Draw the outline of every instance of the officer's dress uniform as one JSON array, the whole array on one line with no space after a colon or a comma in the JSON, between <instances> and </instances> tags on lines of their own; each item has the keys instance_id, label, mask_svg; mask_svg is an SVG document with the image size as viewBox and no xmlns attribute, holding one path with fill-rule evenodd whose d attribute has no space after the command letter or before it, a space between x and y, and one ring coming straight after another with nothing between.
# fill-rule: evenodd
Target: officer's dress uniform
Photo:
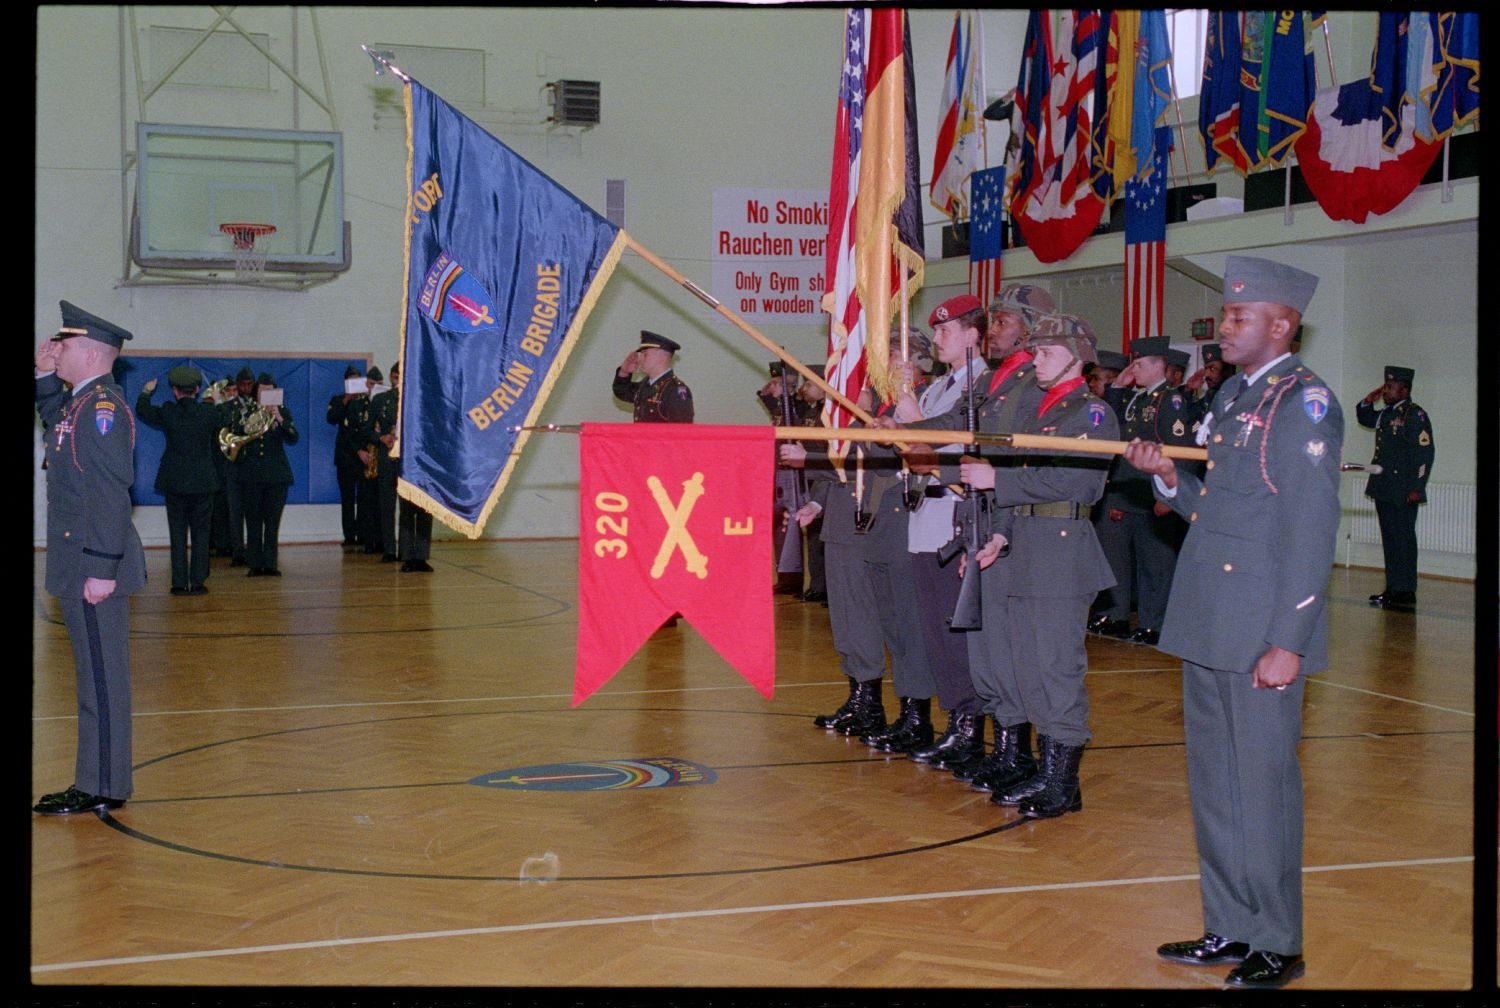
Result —
<instances>
[{"instance_id":1,"label":"officer's dress uniform","mask_svg":"<svg viewBox=\"0 0 1500 1008\"><path fill-rule=\"evenodd\" d=\"M232 557L231 566L243 566L247 564L246 549L248 518L245 508L242 472L239 461L221 467L220 474L224 481L228 512L230 546ZM237 396L226 404L225 417L227 426L232 433L243 432L245 421L257 410L257 404L252 397Z\"/></svg>"},{"instance_id":2,"label":"officer's dress uniform","mask_svg":"<svg viewBox=\"0 0 1500 1008\"><path fill-rule=\"evenodd\" d=\"M655 381L646 378L636 382L628 375L616 375L612 388L615 398L631 405L635 412L635 423L693 423L693 392L670 368L658 375Z\"/></svg>"},{"instance_id":3,"label":"officer's dress uniform","mask_svg":"<svg viewBox=\"0 0 1500 1008\"><path fill-rule=\"evenodd\" d=\"M1005 596L1006 640L1010 651L993 664L1006 681L1002 691L1020 704L1022 717L1000 723L1002 730L1024 721L1035 727L1042 765L1035 776L993 796L995 802L1020 807L1025 814L1050 815L1082 807L1077 772L1083 749L1091 737L1088 721L1086 630L1088 611L1098 592L1116 582L1090 521L1091 509L1103 493L1111 457L1024 449L1010 466L996 470L993 494L997 511L1006 516L1000 532L1009 540L1009 551L990 565L994 594ZM1033 381L1020 393L1019 433L1117 441L1118 428L1112 409L1089 393L1081 375L1044 390ZM984 584L987 605L992 584ZM988 631L990 611L983 613Z\"/></svg>"},{"instance_id":4,"label":"officer's dress uniform","mask_svg":"<svg viewBox=\"0 0 1500 1008\"><path fill-rule=\"evenodd\" d=\"M1418 552L1416 526L1419 505L1426 500L1425 488L1431 473L1435 450L1430 420L1424 409L1407 399L1381 410L1362 401L1356 405L1357 422L1363 427L1375 430L1375 449L1371 464L1382 466L1382 471L1369 477L1364 495L1374 500L1381 533L1387 584L1382 594L1399 605L1415 603ZM1408 503L1408 494L1414 491L1419 494L1418 503Z\"/></svg>"},{"instance_id":5,"label":"officer's dress uniform","mask_svg":"<svg viewBox=\"0 0 1500 1008\"><path fill-rule=\"evenodd\" d=\"M401 459L393 456L383 442L377 440L380 528L383 545L383 558L403 560L402 571L431 571L427 562L430 554L432 517L430 513L398 496L397 483L402 470ZM379 434L394 432L398 420L399 408L399 387L373 397L371 411Z\"/></svg>"},{"instance_id":6,"label":"officer's dress uniform","mask_svg":"<svg viewBox=\"0 0 1500 1008\"><path fill-rule=\"evenodd\" d=\"M271 425L263 435L240 445L236 462L246 523L246 560L252 576L279 575L278 556L279 526L293 478L293 473L284 448L284 444L295 444L299 438L290 409L282 404L280 423ZM236 434L244 434L244 420L239 420L234 430Z\"/></svg>"},{"instance_id":7,"label":"officer's dress uniform","mask_svg":"<svg viewBox=\"0 0 1500 1008\"><path fill-rule=\"evenodd\" d=\"M82 383L70 394L55 372L35 379L35 404L44 426L47 464L47 531L46 590L58 598L74 653L79 717L74 788L91 795L125 802L132 794L131 682L128 638L129 596L143 587L147 578L143 547L131 519L130 487L134 478L133 455L136 422L120 388L105 374ZM114 593L95 605L84 601L84 582L89 577L115 581Z\"/></svg>"},{"instance_id":8,"label":"officer's dress uniform","mask_svg":"<svg viewBox=\"0 0 1500 1008\"><path fill-rule=\"evenodd\" d=\"M171 591L175 594L201 593L210 571L210 542L214 497L219 488L217 433L224 424L224 414L220 407L188 397L153 406L150 393L142 391L136 400L135 413L142 422L165 433L166 442L154 486L164 496L171 556ZM191 543L191 562L189 558L189 539Z\"/></svg>"},{"instance_id":9,"label":"officer's dress uniform","mask_svg":"<svg viewBox=\"0 0 1500 1008\"><path fill-rule=\"evenodd\" d=\"M1342 409L1330 389L1293 354L1272 363L1248 388L1241 375L1225 380L1206 421L1207 472L1201 479L1179 465L1175 495L1154 488L1189 523L1158 648L1184 660L1184 716L1190 789L1200 866L1205 931L1256 949L1297 956L1302 952L1302 782L1297 757L1305 676L1327 667L1327 592L1339 520L1339 471L1343 433ZM1271 644L1302 656L1298 678L1283 689L1252 689L1252 669Z\"/></svg>"},{"instance_id":10,"label":"officer's dress uniform","mask_svg":"<svg viewBox=\"0 0 1500 1008\"><path fill-rule=\"evenodd\" d=\"M1114 573L1117 586L1101 595L1096 608L1097 620L1118 623L1129 620L1133 600L1138 617L1137 631L1160 631L1170 594L1177 551L1182 537L1181 520L1173 514L1154 515L1151 480L1120 456L1115 461L1102 504L1104 513L1094 525ZM1121 441L1136 439L1167 445L1191 445L1201 416L1189 397L1161 382L1147 390L1107 387L1104 399L1116 410ZM1116 523L1108 518L1110 508L1124 512L1124 518Z\"/></svg>"}]
</instances>

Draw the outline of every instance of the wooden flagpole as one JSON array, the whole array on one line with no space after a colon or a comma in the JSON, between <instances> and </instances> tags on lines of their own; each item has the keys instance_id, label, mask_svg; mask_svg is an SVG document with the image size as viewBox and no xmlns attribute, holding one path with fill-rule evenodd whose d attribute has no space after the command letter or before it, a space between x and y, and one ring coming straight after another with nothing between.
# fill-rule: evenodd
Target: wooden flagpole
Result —
<instances>
[{"instance_id":1,"label":"wooden flagpole","mask_svg":"<svg viewBox=\"0 0 1500 1008\"><path fill-rule=\"evenodd\" d=\"M671 279L708 305L806 379L822 389L834 401L863 423L870 424L873 418L779 345L774 343L711 295L643 246L627 233L621 231L629 248ZM829 440L843 440L837 437Z\"/></svg>"}]
</instances>

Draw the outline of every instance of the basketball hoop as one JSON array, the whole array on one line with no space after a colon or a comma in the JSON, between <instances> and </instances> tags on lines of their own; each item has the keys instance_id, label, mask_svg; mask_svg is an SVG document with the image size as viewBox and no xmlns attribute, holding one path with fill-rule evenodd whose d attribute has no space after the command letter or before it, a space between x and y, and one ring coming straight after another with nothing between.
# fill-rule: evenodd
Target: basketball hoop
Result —
<instances>
[{"instance_id":1,"label":"basketball hoop","mask_svg":"<svg viewBox=\"0 0 1500 1008\"><path fill-rule=\"evenodd\" d=\"M265 249L256 249L256 239L274 234L278 229L273 225L260 223L224 223L219 226L220 231L231 238L235 264L235 275L237 280L258 282L263 275L267 254Z\"/></svg>"}]
</instances>

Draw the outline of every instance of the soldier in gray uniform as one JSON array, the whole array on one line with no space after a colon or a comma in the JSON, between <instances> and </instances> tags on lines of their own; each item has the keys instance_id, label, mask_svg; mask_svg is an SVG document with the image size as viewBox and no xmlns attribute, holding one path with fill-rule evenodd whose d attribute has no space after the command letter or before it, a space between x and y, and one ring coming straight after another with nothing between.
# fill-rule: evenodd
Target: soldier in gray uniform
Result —
<instances>
[{"instance_id":1,"label":"soldier in gray uniform","mask_svg":"<svg viewBox=\"0 0 1500 1008\"><path fill-rule=\"evenodd\" d=\"M641 342L624 360L615 375L611 392L618 401L632 404L634 422L658 422L691 423L694 416L693 400L690 388L672 371L673 356L682 349L676 342L652 332L641 330ZM632 375L637 372L643 373L644 381L635 381Z\"/></svg>"},{"instance_id":2,"label":"soldier in gray uniform","mask_svg":"<svg viewBox=\"0 0 1500 1008\"><path fill-rule=\"evenodd\" d=\"M1419 505L1426 501L1425 489L1430 475L1435 452L1431 422L1425 411L1410 400L1414 370L1396 366L1385 367L1384 383L1356 405L1357 423L1376 432L1373 464L1382 468L1368 478L1365 495L1374 500L1381 532L1387 583L1383 591L1370 597L1370 604L1394 611L1415 612L1417 577L1417 550L1416 523ZM1375 409L1376 401L1383 401L1385 409Z\"/></svg>"},{"instance_id":3,"label":"soldier in gray uniform","mask_svg":"<svg viewBox=\"0 0 1500 1008\"><path fill-rule=\"evenodd\" d=\"M47 529L46 590L58 598L75 659L78 718L74 783L67 790L44 795L33 808L40 815L58 815L119 809L132 795L131 685L129 651L129 596L146 584L144 549L131 520L130 488L134 478L133 455L135 419L111 372L121 347L133 334L62 300L62 328L35 353L35 403L43 425L47 464Z\"/></svg>"},{"instance_id":4,"label":"soldier in gray uniform","mask_svg":"<svg viewBox=\"0 0 1500 1008\"><path fill-rule=\"evenodd\" d=\"M1343 415L1332 390L1290 351L1291 341L1318 283L1315 276L1270 260L1231 255L1226 259L1221 339L1223 358L1243 371L1220 389L1198 435L1209 450L1209 469L1201 479L1161 455L1155 444L1133 441L1125 455L1136 468L1153 476L1154 492L1191 523L1178 563L1159 649L1182 659L1184 720L1189 782L1199 859L1204 934L1197 939L1168 943L1157 950L1164 959L1198 965L1239 963L1225 981L1235 987L1278 987L1303 973L1302 890L1303 794L1298 756L1305 677L1327 667L1327 592L1340 516L1339 481Z\"/></svg>"},{"instance_id":5,"label":"soldier in gray uniform","mask_svg":"<svg viewBox=\"0 0 1500 1008\"><path fill-rule=\"evenodd\" d=\"M1149 479L1122 458L1115 460L1103 504L1107 514L1095 527L1115 575L1116 586L1099 597L1097 616L1087 625L1091 631L1145 645L1157 644L1171 586L1172 573L1182 533L1180 519L1153 499ZM1165 373L1169 353L1186 356L1171 350L1167 336L1132 340L1130 364L1106 390L1105 400L1115 409L1123 440L1139 437L1161 444L1191 445L1198 417L1187 396L1167 384ZM1139 619L1133 632L1128 623L1133 601Z\"/></svg>"},{"instance_id":6,"label":"soldier in gray uniform","mask_svg":"<svg viewBox=\"0 0 1500 1008\"><path fill-rule=\"evenodd\" d=\"M1005 517L978 559L981 567L995 572L985 587L985 632L990 629L989 591L1005 596L1004 642L992 638L990 652L995 672L1025 714L1019 721L1036 727L1040 764L1022 747L1018 723L1003 724L997 736L997 769L990 799L1032 818L1052 817L1083 808L1078 770L1090 732L1088 723L1086 619L1097 592L1115 581L1090 522L1091 508L1102 496L1111 457L1025 448L1000 469L981 459L961 463L960 471L966 485L993 493L995 510ZM1096 340L1088 324L1073 315L1057 314L1041 317L1024 347L1034 353L1034 380L1022 392L1016 432L1077 439L1117 440L1118 429L1112 409L1089 393L1082 372L1084 362L1094 359Z\"/></svg>"},{"instance_id":7,"label":"soldier in gray uniform","mask_svg":"<svg viewBox=\"0 0 1500 1008\"><path fill-rule=\"evenodd\" d=\"M909 753L912 760L950 771L981 791L1007 786L1004 781L1031 772L1031 724L1003 669L1009 659L1007 595L995 571L981 570L982 631L966 633L971 677L981 704L981 711L950 710L948 729L932 745ZM976 429L988 433L1012 433L1019 429L1024 391L1034 385L1032 353L1023 345L1039 321L1053 309L1052 299L1043 289L1023 283L1006 287L989 307L987 353L995 356L990 370L975 379ZM945 414L909 424L916 429L967 429L967 402L963 402ZM960 485L959 454L937 455L939 481L945 485ZM998 467L1015 462L1015 451L1006 447L986 446L982 457ZM913 471L930 469L934 454L915 448L906 454ZM985 753L984 716L987 712L995 724L995 753ZM1025 753L1020 764L1005 753Z\"/></svg>"},{"instance_id":8,"label":"soldier in gray uniform","mask_svg":"<svg viewBox=\"0 0 1500 1008\"><path fill-rule=\"evenodd\" d=\"M206 595L206 580L210 571L210 537L214 496L221 484L215 457L219 455L217 431L227 423L226 412L217 405L198 401L197 396L202 384L202 373L195 367L184 365L172 368L167 375L175 401L158 407L150 401L158 383L155 378L146 382L136 402L135 413L142 422L165 432L166 441L154 486L165 498L171 558L171 595Z\"/></svg>"}]
</instances>

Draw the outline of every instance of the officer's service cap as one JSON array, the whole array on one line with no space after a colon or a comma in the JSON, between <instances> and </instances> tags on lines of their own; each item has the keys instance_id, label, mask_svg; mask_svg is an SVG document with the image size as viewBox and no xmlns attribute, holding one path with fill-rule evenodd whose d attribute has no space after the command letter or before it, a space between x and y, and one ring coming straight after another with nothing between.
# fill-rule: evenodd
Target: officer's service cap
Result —
<instances>
[{"instance_id":1,"label":"officer's service cap","mask_svg":"<svg viewBox=\"0 0 1500 1008\"><path fill-rule=\"evenodd\" d=\"M642 330L640 334L640 342L636 350L657 349L665 350L670 354L675 354L681 350L680 344L668 338L653 332Z\"/></svg>"},{"instance_id":2,"label":"officer's service cap","mask_svg":"<svg viewBox=\"0 0 1500 1008\"><path fill-rule=\"evenodd\" d=\"M1056 311L1055 302L1045 289L1032 284L1016 283L1003 288L989 306L989 311L993 313L1009 313L1019 315L1027 328L1034 327L1041 315Z\"/></svg>"},{"instance_id":3,"label":"officer's service cap","mask_svg":"<svg viewBox=\"0 0 1500 1008\"><path fill-rule=\"evenodd\" d=\"M942 323L956 319L968 313L980 310L984 307L979 299L970 294L961 294L946 300L937 306L929 315L928 324L934 327Z\"/></svg>"},{"instance_id":4,"label":"officer's service cap","mask_svg":"<svg viewBox=\"0 0 1500 1008\"><path fill-rule=\"evenodd\" d=\"M1387 365L1385 369L1385 380L1402 384L1408 388L1412 387L1414 376L1414 369L1399 366Z\"/></svg>"},{"instance_id":5,"label":"officer's service cap","mask_svg":"<svg viewBox=\"0 0 1500 1008\"><path fill-rule=\"evenodd\" d=\"M53 341L65 340L72 337L81 336L116 347L122 347L124 341L134 338L130 332L119 326L83 310L63 299L60 303L62 326L52 338Z\"/></svg>"},{"instance_id":6,"label":"officer's service cap","mask_svg":"<svg viewBox=\"0 0 1500 1008\"><path fill-rule=\"evenodd\" d=\"M1170 366L1176 366L1185 369L1190 362L1190 358L1188 354L1180 350L1173 349L1169 347L1164 354L1165 358L1166 364Z\"/></svg>"},{"instance_id":7,"label":"officer's service cap","mask_svg":"<svg viewBox=\"0 0 1500 1008\"><path fill-rule=\"evenodd\" d=\"M1319 281L1314 275L1287 265L1263 258L1231 255L1226 258L1223 297L1224 303L1263 302L1279 304L1292 308L1300 314L1304 313L1314 294Z\"/></svg>"},{"instance_id":8,"label":"officer's service cap","mask_svg":"<svg viewBox=\"0 0 1500 1008\"><path fill-rule=\"evenodd\" d=\"M275 383L269 372L261 372L256 380L256 385L274 385Z\"/></svg>"},{"instance_id":9,"label":"officer's service cap","mask_svg":"<svg viewBox=\"0 0 1500 1008\"><path fill-rule=\"evenodd\" d=\"M1128 358L1123 354L1116 351L1104 350L1097 350L1098 363L1101 367L1111 369L1117 372L1122 371L1128 366Z\"/></svg>"},{"instance_id":10,"label":"officer's service cap","mask_svg":"<svg viewBox=\"0 0 1500 1008\"><path fill-rule=\"evenodd\" d=\"M179 365L170 369L167 376L168 382L172 387L182 389L194 389L202 384L202 373L198 368L188 365Z\"/></svg>"},{"instance_id":11,"label":"officer's service cap","mask_svg":"<svg viewBox=\"0 0 1500 1008\"><path fill-rule=\"evenodd\" d=\"M1220 345L1216 343L1210 343L1204 345L1201 349L1201 353L1204 364L1215 362L1222 361L1222 351Z\"/></svg>"},{"instance_id":12,"label":"officer's service cap","mask_svg":"<svg viewBox=\"0 0 1500 1008\"><path fill-rule=\"evenodd\" d=\"M1130 342L1129 351L1132 359L1151 356L1165 356L1170 348L1170 341L1168 337L1137 338Z\"/></svg>"},{"instance_id":13,"label":"officer's service cap","mask_svg":"<svg viewBox=\"0 0 1500 1008\"><path fill-rule=\"evenodd\" d=\"M235 378L236 382L255 382L255 374L249 366L245 366L240 369Z\"/></svg>"}]
</instances>

